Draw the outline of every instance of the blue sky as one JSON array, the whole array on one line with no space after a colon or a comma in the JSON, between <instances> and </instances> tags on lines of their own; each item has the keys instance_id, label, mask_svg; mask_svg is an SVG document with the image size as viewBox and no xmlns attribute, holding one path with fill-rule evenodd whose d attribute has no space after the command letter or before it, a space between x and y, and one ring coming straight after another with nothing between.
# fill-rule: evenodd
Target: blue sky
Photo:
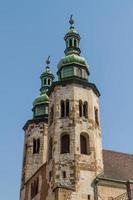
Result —
<instances>
[{"instance_id":1,"label":"blue sky","mask_svg":"<svg viewBox=\"0 0 133 200\"><path fill-rule=\"evenodd\" d=\"M32 117L32 102L39 93L40 83L39 77L45 66L46 56L51 55L52 59L51 67L55 75L56 74L58 62L62 56L65 47L63 38L69 27L68 23L70 14L73 14L75 19L75 27L82 37L81 44L82 55L86 58L90 66L90 80L96 84L101 93L100 101L101 119L103 138L103 147L107 149L111 149L124 152L133 153L132 147L133 135L132 129L133 119L132 115L133 111L133 88L132 90L133 80L132 76L133 72L133 0L66 0L58 0L54 1L50 0L28 1L24 0L22 1L14 0L10 1L4 0L0 2L0 98L0 108L1 112L0 119L0 132L1 136L0 143L0 155L1 159L0 172L0 199L5 200L19 200L19 194L23 145L23 132L22 128L25 122Z\"/></svg>"}]
</instances>

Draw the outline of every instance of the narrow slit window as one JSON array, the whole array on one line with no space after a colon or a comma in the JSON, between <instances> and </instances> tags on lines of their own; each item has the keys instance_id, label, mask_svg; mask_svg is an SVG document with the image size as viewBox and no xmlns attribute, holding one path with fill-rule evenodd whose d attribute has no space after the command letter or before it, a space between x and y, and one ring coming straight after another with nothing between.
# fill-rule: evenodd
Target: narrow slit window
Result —
<instances>
[{"instance_id":1,"label":"narrow slit window","mask_svg":"<svg viewBox=\"0 0 133 200\"><path fill-rule=\"evenodd\" d=\"M46 85L46 79L44 79L44 85Z\"/></svg>"},{"instance_id":2,"label":"narrow slit window","mask_svg":"<svg viewBox=\"0 0 133 200\"><path fill-rule=\"evenodd\" d=\"M79 100L79 117L82 117L82 102L83 101Z\"/></svg>"},{"instance_id":3,"label":"narrow slit window","mask_svg":"<svg viewBox=\"0 0 133 200\"><path fill-rule=\"evenodd\" d=\"M63 100L61 100L61 117L65 117L65 104Z\"/></svg>"},{"instance_id":4,"label":"narrow slit window","mask_svg":"<svg viewBox=\"0 0 133 200\"><path fill-rule=\"evenodd\" d=\"M36 139L33 138L33 154L37 153L36 152Z\"/></svg>"},{"instance_id":5,"label":"narrow slit window","mask_svg":"<svg viewBox=\"0 0 133 200\"><path fill-rule=\"evenodd\" d=\"M51 80L49 78L48 80L48 85L52 84L51 83Z\"/></svg>"},{"instance_id":6,"label":"narrow slit window","mask_svg":"<svg viewBox=\"0 0 133 200\"><path fill-rule=\"evenodd\" d=\"M99 120L98 113L98 109L95 108L95 121L98 126L99 126Z\"/></svg>"},{"instance_id":7,"label":"narrow slit window","mask_svg":"<svg viewBox=\"0 0 133 200\"><path fill-rule=\"evenodd\" d=\"M36 141L37 145L36 146L36 153L39 153L40 149L40 141L39 137Z\"/></svg>"},{"instance_id":8,"label":"narrow slit window","mask_svg":"<svg viewBox=\"0 0 133 200\"><path fill-rule=\"evenodd\" d=\"M70 39L69 42L69 46L72 47L72 39Z\"/></svg>"},{"instance_id":9,"label":"narrow slit window","mask_svg":"<svg viewBox=\"0 0 133 200\"><path fill-rule=\"evenodd\" d=\"M67 98L66 103L66 117L70 116L69 115L69 100Z\"/></svg>"},{"instance_id":10,"label":"narrow slit window","mask_svg":"<svg viewBox=\"0 0 133 200\"><path fill-rule=\"evenodd\" d=\"M66 177L66 171L63 171L62 173L64 180Z\"/></svg>"},{"instance_id":11,"label":"narrow slit window","mask_svg":"<svg viewBox=\"0 0 133 200\"><path fill-rule=\"evenodd\" d=\"M74 41L74 46L77 47L77 42L75 38Z\"/></svg>"},{"instance_id":12,"label":"narrow slit window","mask_svg":"<svg viewBox=\"0 0 133 200\"><path fill-rule=\"evenodd\" d=\"M83 107L83 115L86 119L88 116L88 102L85 101Z\"/></svg>"},{"instance_id":13,"label":"narrow slit window","mask_svg":"<svg viewBox=\"0 0 133 200\"><path fill-rule=\"evenodd\" d=\"M52 173L50 170L49 175L49 183L51 181Z\"/></svg>"},{"instance_id":14,"label":"narrow slit window","mask_svg":"<svg viewBox=\"0 0 133 200\"><path fill-rule=\"evenodd\" d=\"M53 147L52 142L52 137L49 142L49 160L52 159L52 147L53 149L52 145Z\"/></svg>"}]
</instances>

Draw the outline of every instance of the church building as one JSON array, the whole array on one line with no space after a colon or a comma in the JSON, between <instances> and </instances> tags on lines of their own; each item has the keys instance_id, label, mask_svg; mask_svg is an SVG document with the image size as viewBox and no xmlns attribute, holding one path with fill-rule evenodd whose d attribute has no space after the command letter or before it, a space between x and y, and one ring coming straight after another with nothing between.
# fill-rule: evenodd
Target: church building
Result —
<instances>
[{"instance_id":1,"label":"church building","mask_svg":"<svg viewBox=\"0 0 133 200\"><path fill-rule=\"evenodd\" d=\"M58 81L54 81L54 76L51 71L50 66L50 56L46 61L46 66L44 72L40 75L41 82L40 95L34 100L32 109L33 113L33 117L26 122L23 128L24 130L24 143L22 173L20 195L20 200L127 200L131 200L133 197L132 187L133 189L133 155L102 149L102 135L100 121L100 116L99 101L100 93L95 84L89 81L89 67L85 58L81 56L80 43L80 36L75 29L73 17L71 16L69 21L70 27L64 38L66 46L64 53L65 53L64 57L58 62L57 71Z\"/></svg>"}]
</instances>

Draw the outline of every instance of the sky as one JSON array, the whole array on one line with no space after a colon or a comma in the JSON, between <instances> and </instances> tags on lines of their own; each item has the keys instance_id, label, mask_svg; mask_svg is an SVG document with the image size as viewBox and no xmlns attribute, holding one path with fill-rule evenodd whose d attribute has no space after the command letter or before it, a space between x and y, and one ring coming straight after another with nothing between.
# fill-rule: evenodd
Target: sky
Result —
<instances>
[{"instance_id":1,"label":"sky","mask_svg":"<svg viewBox=\"0 0 133 200\"><path fill-rule=\"evenodd\" d=\"M24 133L22 128L26 121L32 118L32 101L39 95L40 81L40 75L43 71L45 67L45 60L49 54L51 57L51 69L56 77L57 65L59 61L64 54L65 44L63 39L65 34L69 28L69 19L70 13L74 15L76 29L81 36L81 48L82 54L87 60L89 64L90 76L88 80L96 84L101 93L100 102L100 111L103 141L103 148L130 153L133 153L132 145L133 137L133 133L132 129L133 119L132 115L133 111L133 88L132 90L133 81L133 0L127 0L54 0L25 0L21 1L15 0L0 0L0 114L0 155L1 159L0 170L0 199L5 200L18 200L20 186Z\"/></svg>"}]
</instances>

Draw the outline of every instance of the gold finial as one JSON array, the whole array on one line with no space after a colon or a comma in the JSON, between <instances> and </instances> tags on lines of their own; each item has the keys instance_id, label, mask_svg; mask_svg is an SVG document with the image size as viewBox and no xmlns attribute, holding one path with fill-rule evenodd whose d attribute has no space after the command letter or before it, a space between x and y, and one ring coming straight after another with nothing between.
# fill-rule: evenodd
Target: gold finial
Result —
<instances>
[{"instance_id":1,"label":"gold finial","mask_svg":"<svg viewBox=\"0 0 133 200\"><path fill-rule=\"evenodd\" d=\"M50 57L49 55L46 61L46 64L49 65L50 63Z\"/></svg>"},{"instance_id":2,"label":"gold finial","mask_svg":"<svg viewBox=\"0 0 133 200\"><path fill-rule=\"evenodd\" d=\"M74 28L74 22L73 15L71 14L69 22L70 24L70 28Z\"/></svg>"}]
</instances>

